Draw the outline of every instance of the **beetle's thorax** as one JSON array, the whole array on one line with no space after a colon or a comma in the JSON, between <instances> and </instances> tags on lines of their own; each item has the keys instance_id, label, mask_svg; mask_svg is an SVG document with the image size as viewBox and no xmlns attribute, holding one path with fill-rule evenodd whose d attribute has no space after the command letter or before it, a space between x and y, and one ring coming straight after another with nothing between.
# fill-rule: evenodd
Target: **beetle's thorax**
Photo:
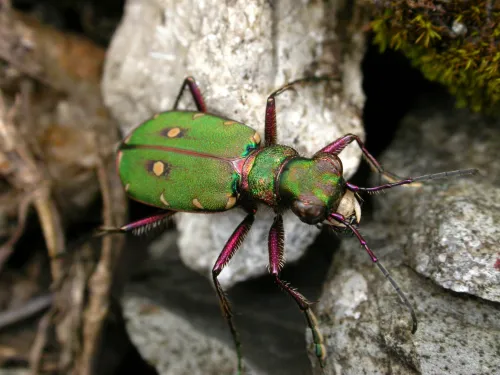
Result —
<instances>
[{"instance_id":1,"label":"beetle's thorax","mask_svg":"<svg viewBox=\"0 0 500 375\"><path fill-rule=\"evenodd\" d=\"M297 157L298 153L291 147L280 145L273 145L268 147L260 148L249 155L243 167L241 185L242 194L247 196L251 200L259 201L276 209L278 208L280 199L278 182L284 166L291 160Z\"/></svg>"},{"instance_id":2,"label":"beetle's thorax","mask_svg":"<svg viewBox=\"0 0 500 375\"><path fill-rule=\"evenodd\" d=\"M331 212L335 212L339 206L346 192L345 181L342 175L343 171L342 164L339 158L335 155L320 152L314 155L313 158L307 158L297 157L287 162L284 166L279 177L279 194L281 201L281 205L292 210L301 220L309 224L315 224L324 221Z\"/></svg>"}]
</instances>

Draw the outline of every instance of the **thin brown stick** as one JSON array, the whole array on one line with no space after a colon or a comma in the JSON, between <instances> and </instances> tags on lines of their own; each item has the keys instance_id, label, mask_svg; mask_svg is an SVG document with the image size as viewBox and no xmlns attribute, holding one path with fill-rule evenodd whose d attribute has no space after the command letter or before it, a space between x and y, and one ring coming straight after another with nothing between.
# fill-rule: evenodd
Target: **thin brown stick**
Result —
<instances>
[{"instance_id":1,"label":"thin brown stick","mask_svg":"<svg viewBox=\"0 0 500 375\"><path fill-rule=\"evenodd\" d=\"M48 252L51 262L51 267L52 281L54 282L59 281L63 274L62 256L59 256L65 252L65 236L60 215L52 196L48 186L39 191L35 199L34 204L39 218Z\"/></svg>"},{"instance_id":2,"label":"thin brown stick","mask_svg":"<svg viewBox=\"0 0 500 375\"><path fill-rule=\"evenodd\" d=\"M61 276L61 266L58 257L65 250L65 238L60 215L53 199L48 181L47 174L43 167L37 163L25 139L20 133L20 128L14 125L14 118L21 105L24 112L29 111L26 107L30 102L31 91L29 86L24 85L23 91L17 96L15 104L0 123L0 132L2 136L2 146L3 156L11 165L10 173L5 176L12 186L18 190L34 194L33 202L38 214L47 246L52 262L51 266L52 270L53 281L57 281ZM3 98L0 98L0 117L4 109Z\"/></svg>"},{"instance_id":3,"label":"thin brown stick","mask_svg":"<svg viewBox=\"0 0 500 375\"><path fill-rule=\"evenodd\" d=\"M29 357L30 369L32 375L37 375L40 371L41 361L43 353L44 348L46 344L48 335L52 320L53 320L54 310L52 309L47 312L39 322L36 336L32 345Z\"/></svg>"},{"instance_id":4,"label":"thin brown stick","mask_svg":"<svg viewBox=\"0 0 500 375\"><path fill-rule=\"evenodd\" d=\"M94 272L89 281L89 302L86 310L83 331L83 351L81 359L81 375L92 375L94 372L95 360L99 351L102 333L102 329L109 310L109 303L115 266L119 258L122 239L121 236L109 235L102 238L101 256ZM113 202L110 186L110 176L114 176L110 171L109 167L112 163L105 165L101 158L97 168L97 173L102 195L103 206L102 213L104 226L115 226ZM113 247L113 243L118 246ZM120 204L123 202L116 202Z\"/></svg>"},{"instance_id":5,"label":"thin brown stick","mask_svg":"<svg viewBox=\"0 0 500 375\"><path fill-rule=\"evenodd\" d=\"M59 285L63 272L62 261L59 255L65 251L65 238L61 218L51 193L51 187L44 166L37 163L26 139L21 134L22 125L30 128L29 124L23 123L16 127L15 120L21 105L24 111L30 111L30 97L31 91L29 85L24 85L21 94L16 97L16 103L6 112L2 95L0 91L0 156L6 167L2 168L1 172L3 176L15 191L23 192L28 194L37 212L51 261L52 282ZM47 337L37 337L35 342L40 344L33 347L30 363L34 372L38 371L40 364L35 362L36 359L41 359L43 351L43 344L47 341ZM19 209L20 213L19 220L21 224L20 228L22 231L24 219L27 209L21 205ZM45 335L47 331L40 329L38 334ZM14 241L18 238L22 232L15 234ZM36 350L41 350L37 355Z\"/></svg>"}]
</instances>

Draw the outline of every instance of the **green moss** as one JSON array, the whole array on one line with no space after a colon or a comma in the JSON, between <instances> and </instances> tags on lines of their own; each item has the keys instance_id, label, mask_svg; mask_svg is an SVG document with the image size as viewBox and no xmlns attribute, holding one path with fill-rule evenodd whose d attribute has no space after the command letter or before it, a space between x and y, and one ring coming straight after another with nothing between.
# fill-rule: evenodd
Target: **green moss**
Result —
<instances>
[{"instance_id":1,"label":"green moss","mask_svg":"<svg viewBox=\"0 0 500 375\"><path fill-rule=\"evenodd\" d=\"M468 107L474 111L495 112L500 111L500 10L492 8L494 1L488 0L483 1L409 0L394 0L390 1L378 1L374 9L375 17L371 25L374 35L374 42L379 46L381 51L390 48L399 50L407 56L415 67L419 68L427 79L438 82L448 87L449 91L456 96L458 107Z\"/></svg>"}]
</instances>

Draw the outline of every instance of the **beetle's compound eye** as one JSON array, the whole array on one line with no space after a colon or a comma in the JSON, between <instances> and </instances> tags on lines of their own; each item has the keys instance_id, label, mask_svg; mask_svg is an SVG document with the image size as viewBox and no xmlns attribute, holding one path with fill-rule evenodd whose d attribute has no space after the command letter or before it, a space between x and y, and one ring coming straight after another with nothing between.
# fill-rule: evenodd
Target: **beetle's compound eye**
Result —
<instances>
[{"instance_id":1,"label":"beetle's compound eye","mask_svg":"<svg viewBox=\"0 0 500 375\"><path fill-rule=\"evenodd\" d=\"M325 206L320 203L319 199L317 202L313 200L295 200L291 206L292 211L298 216L300 220L306 223L311 225L316 224L324 220L326 211Z\"/></svg>"}]
</instances>

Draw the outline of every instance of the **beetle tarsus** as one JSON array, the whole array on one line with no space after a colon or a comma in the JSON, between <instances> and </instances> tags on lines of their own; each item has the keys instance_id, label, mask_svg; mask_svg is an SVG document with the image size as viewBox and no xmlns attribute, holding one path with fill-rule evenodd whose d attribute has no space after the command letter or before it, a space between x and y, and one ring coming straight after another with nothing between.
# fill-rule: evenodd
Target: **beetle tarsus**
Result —
<instances>
[{"instance_id":1,"label":"beetle tarsus","mask_svg":"<svg viewBox=\"0 0 500 375\"><path fill-rule=\"evenodd\" d=\"M326 350L323 338L318 328L318 323L316 317L310 308L306 309L308 310L304 310L304 312L308 326L311 329L314 348L314 352L319 362L321 368L324 369L325 365L326 355Z\"/></svg>"},{"instance_id":2,"label":"beetle tarsus","mask_svg":"<svg viewBox=\"0 0 500 375\"><path fill-rule=\"evenodd\" d=\"M186 86L189 87L190 92L192 96L198 111L205 113L206 111L206 107L204 99L200 89L196 81L193 77L187 77L184 81L179 92L174 104L174 110L178 108L179 103Z\"/></svg>"},{"instance_id":3,"label":"beetle tarsus","mask_svg":"<svg viewBox=\"0 0 500 375\"><path fill-rule=\"evenodd\" d=\"M175 211L166 211L160 214L151 216L125 225L121 227L102 227L97 231L96 236L100 237L108 234L119 233L131 233L138 236L144 234L165 224L168 223L172 215L175 214Z\"/></svg>"},{"instance_id":4,"label":"beetle tarsus","mask_svg":"<svg viewBox=\"0 0 500 375\"><path fill-rule=\"evenodd\" d=\"M101 226L95 231L94 236L95 237L101 237L112 234L120 233L124 233L121 228L117 227L109 227Z\"/></svg>"},{"instance_id":5,"label":"beetle tarsus","mask_svg":"<svg viewBox=\"0 0 500 375\"><path fill-rule=\"evenodd\" d=\"M418 326L416 314L408 299L404 293L396 282L390 275L386 268L382 265L376 256L373 252L369 247L364 239L357 229L347 220L341 215L337 213L333 213L330 217L335 220L343 224L350 229L357 238L360 243L364 248L369 255L373 263L376 263L378 267L391 284L400 298L407 308L410 313L412 320L412 331L413 335L416 331Z\"/></svg>"},{"instance_id":6,"label":"beetle tarsus","mask_svg":"<svg viewBox=\"0 0 500 375\"><path fill-rule=\"evenodd\" d=\"M391 276L387 270L379 260L376 264L386 278L391 284L396 291L398 295L407 308L410 313L412 320L412 331L411 329L412 335L416 333L418 327L418 323L415 311L414 310L405 294L402 291L399 286Z\"/></svg>"}]
</instances>

